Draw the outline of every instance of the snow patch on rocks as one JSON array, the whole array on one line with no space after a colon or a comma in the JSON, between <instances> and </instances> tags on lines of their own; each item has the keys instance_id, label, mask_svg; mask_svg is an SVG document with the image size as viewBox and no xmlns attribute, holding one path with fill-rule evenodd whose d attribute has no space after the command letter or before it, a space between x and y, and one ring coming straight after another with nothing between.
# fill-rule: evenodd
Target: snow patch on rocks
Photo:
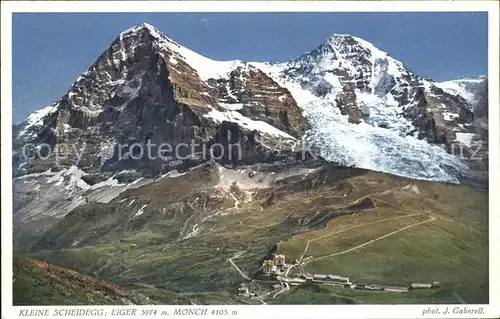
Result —
<instances>
[{"instance_id":1,"label":"snow patch on rocks","mask_svg":"<svg viewBox=\"0 0 500 319\"><path fill-rule=\"evenodd\" d=\"M226 121L238 124L241 127L252 131L256 130L262 133L291 140L295 140L294 137L284 132L265 122L261 121L256 121L244 116L239 112L230 110L222 112L211 108L210 112L204 115L204 117L209 118L219 123Z\"/></svg>"},{"instance_id":2,"label":"snow patch on rocks","mask_svg":"<svg viewBox=\"0 0 500 319\"><path fill-rule=\"evenodd\" d=\"M461 133L457 132L456 135L456 141L457 141L465 145L470 148L472 146L472 142L475 134L473 133Z\"/></svg>"}]
</instances>

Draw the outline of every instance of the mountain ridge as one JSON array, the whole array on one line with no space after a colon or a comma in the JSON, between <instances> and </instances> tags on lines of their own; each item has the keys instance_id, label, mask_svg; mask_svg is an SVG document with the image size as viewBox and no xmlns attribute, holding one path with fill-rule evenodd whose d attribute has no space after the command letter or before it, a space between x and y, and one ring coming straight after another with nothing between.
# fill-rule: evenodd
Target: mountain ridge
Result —
<instances>
[{"instance_id":1,"label":"mountain ridge","mask_svg":"<svg viewBox=\"0 0 500 319\"><path fill-rule=\"evenodd\" d=\"M310 103L334 110L336 120L342 127L345 116L351 124L368 124L374 127L386 128L402 137L410 135L429 141L450 153L454 144L460 144L469 154L473 152L471 144L462 142L477 138L482 144L485 135L464 127L473 124L470 116L471 100L463 91L442 90L437 82L431 82L406 69L402 63L364 39L344 34L334 34L318 47L289 61L277 63L245 62L238 60L218 61L210 59L184 47L148 23L141 23L121 32L112 42L110 46L89 69L80 76L64 96L50 107L33 113L16 129L15 148L27 142L47 142L51 145L71 134L73 125L93 129L95 121L101 122L95 133L124 129L129 136L136 135L140 139L157 126L154 121L144 128L126 129L120 123L135 121L135 115L130 116L123 113L149 117L158 113L146 114L138 106L132 107L141 91L143 81L151 82L151 75L142 79L143 66L150 58L162 60L165 75L156 78L160 89L171 84L161 84L160 77L167 77L174 87L173 92L160 93L168 99L172 97L181 104L187 104L195 117L196 127L207 127L208 131L201 134L201 139L206 141L218 124L228 121L246 130L255 130L268 135L287 139L304 138L307 123L315 122L306 115L311 113ZM328 159L347 165L354 165L398 174L398 169L389 169L350 155L330 158L320 144L316 150ZM428 99L448 106L438 112L445 115L438 123L438 132L428 130L429 112ZM459 172L467 174L456 159L442 154L439 159ZM435 178L459 182L461 177L443 177L450 174L439 168L442 172ZM112 145L116 137L110 136L103 142ZM467 140L457 136L456 132L467 135ZM104 67L99 75L87 78ZM347 126L341 130L353 131L353 127ZM268 91L267 87L276 88L274 92ZM388 136L388 132L374 130ZM442 152L429 148L428 152ZM130 64L135 58L139 64ZM27 163L16 161L21 166ZM431 172L419 178L426 178ZM347 146L341 143L341 149Z\"/></svg>"}]
</instances>

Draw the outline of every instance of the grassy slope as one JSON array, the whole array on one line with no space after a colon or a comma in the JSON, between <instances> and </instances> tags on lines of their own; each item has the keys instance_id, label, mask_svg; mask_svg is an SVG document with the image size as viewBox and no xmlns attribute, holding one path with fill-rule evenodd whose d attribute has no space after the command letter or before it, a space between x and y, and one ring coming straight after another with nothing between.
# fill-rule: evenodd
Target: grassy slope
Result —
<instances>
[{"instance_id":1,"label":"grassy slope","mask_svg":"<svg viewBox=\"0 0 500 319\"><path fill-rule=\"evenodd\" d=\"M424 212L434 216L436 220L406 230L351 252L310 262L304 270L313 273L329 273L349 276L354 282L389 285L406 285L412 282L426 282L439 281L444 285L440 292L427 295L427 302L456 302L453 297L454 292L461 296L467 303L480 303L488 301L488 247L487 224L487 193L454 185L438 184L433 185L423 182L415 182L419 191L411 196L404 190L373 196L392 205L379 205L368 214L342 217L332 222L324 229L299 235L280 244L279 251L291 256L300 256L307 241L327 235L352 226L400 215ZM311 242L306 256L321 256L343 251L357 245L429 217L425 215L420 217L408 217L355 228ZM369 292L377 303L379 295Z\"/></svg>"},{"instance_id":2,"label":"grassy slope","mask_svg":"<svg viewBox=\"0 0 500 319\"><path fill-rule=\"evenodd\" d=\"M112 305L135 304L215 304L219 303L228 304L236 304L249 303L249 300L243 299L229 293L180 293L149 285L125 285L119 286L88 276L82 275L74 271L29 258L21 257L14 257L13 264L14 275L13 288L13 305Z\"/></svg>"},{"instance_id":3,"label":"grassy slope","mask_svg":"<svg viewBox=\"0 0 500 319\"><path fill-rule=\"evenodd\" d=\"M20 257L14 257L13 264L13 301L14 305L75 305L98 304L137 304L146 302L145 296L131 294L124 291L119 287L91 277L82 275L73 271L28 258Z\"/></svg>"},{"instance_id":4,"label":"grassy slope","mask_svg":"<svg viewBox=\"0 0 500 319\"><path fill-rule=\"evenodd\" d=\"M450 296L443 296L442 291L428 290L415 291L408 293L382 292L373 292L358 290L353 290L346 288L333 286L317 285L311 285L293 287L289 293L284 293L280 295L275 299L269 301L273 304L406 304L439 303L459 303Z\"/></svg>"},{"instance_id":5,"label":"grassy slope","mask_svg":"<svg viewBox=\"0 0 500 319\"><path fill-rule=\"evenodd\" d=\"M173 183L168 187L163 184L156 189L142 188L123 195L114 202L134 197L142 203L160 198L156 204L157 211L151 210L142 215L151 221L144 227L126 229L127 243L116 243L116 237L106 243L84 247L34 252L35 257L45 260L117 283L147 283L185 292L202 291L233 291L242 280L226 260L239 251L246 253L234 261L249 275L257 271L262 260L274 244L278 243L279 251L285 253L289 262L300 255L308 239L320 237L334 230L358 224L406 214L425 213L438 217L436 221L413 228L350 253L311 263L306 267L308 271L346 275L357 281L365 280L375 283L403 285L410 281L439 280L445 285L439 293L418 293L416 299L420 302L457 302L449 298L454 291L468 302L487 302L487 192L474 190L462 186L411 180L380 173L371 172L324 183L304 181L285 183L260 193L252 203L241 203L239 208L226 214L208 219L199 235L179 242L171 242L172 234L161 232L151 224L159 221L168 222L162 212L162 203L176 200L191 201L197 194L197 179L189 179L189 194L179 194L179 188ZM428 218L424 215L358 229L311 244L308 254L316 256L337 252L397 229ZM331 211L350 205L365 197L370 197L375 204L375 208L331 219L327 226L321 229L309 229L306 223L320 212ZM378 293L364 292L363 302L382 302ZM160 239L154 244L137 239L147 231ZM276 202L262 210L261 205L272 193ZM222 198L224 210L232 206L231 200ZM283 293L278 300L286 302L288 293ZM173 186L176 190L173 197L169 193ZM70 236L64 241L70 243L75 239ZM161 197L155 197L154 192L161 192Z\"/></svg>"},{"instance_id":6,"label":"grassy slope","mask_svg":"<svg viewBox=\"0 0 500 319\"><path fill-rule=\"evenodd\" d=\"M47 251L36 253L37 258L44 260L49 260L65 267L76 269L84 273L94 275L118 283L136 283L140 282L158 285L181 291L203 291L224 290L229 285L233 284L235 288L240 279L237 274L233 272L227 259L233 255L228 252L215 253L209 249L184 246L161 245L138 247L131 247L127 245L100 245L74 249Z\"/></svg>"},{"instance_id":7,"label":"grassy slope","mask_svg":"<svg viewBox=\"0 0 500 319\"><path fill-rule=\"evenodd\" d=\"M404 285L413 282L425 282L440 281L449 294L456 292L469 303L477 303L487 300L488 280L487 268L488 264L488 252L486 238L480 234L466 229L465 225L438 220L430 225L417 226L410 231L399 234L392 238L388 238L344 255L336 256L310 263L307 268L311 272L321 272L328 269L330 273L346 275L358 282L391 285Z\"/></svg>"}]
</instances>

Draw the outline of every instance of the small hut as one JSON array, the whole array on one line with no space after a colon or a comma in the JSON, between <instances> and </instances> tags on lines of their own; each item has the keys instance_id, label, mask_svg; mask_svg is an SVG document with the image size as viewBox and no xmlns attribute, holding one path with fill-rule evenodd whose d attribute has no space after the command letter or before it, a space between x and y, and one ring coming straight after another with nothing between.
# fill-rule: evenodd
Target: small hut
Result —
<instances>
[{"instance_id":1,"label":"small hut","mask_svg":"<svg viewBox=\"0 0 500 319\"><path fill-rule=\"evenodd\" d=\"M243 283L241 283L238 289L238 295L248 295L249 291L248 287Z\"/></svg>"},{"instance_id":2,"label":"small hut","mask_svg":"<svg viewBox=\"0 0 500 319\"><path fill-rule=\"evenodd\" d=\"M436 281L432 283L432 288L440 288L441 286L440 282Z\"/></svg>"}]
</instances>

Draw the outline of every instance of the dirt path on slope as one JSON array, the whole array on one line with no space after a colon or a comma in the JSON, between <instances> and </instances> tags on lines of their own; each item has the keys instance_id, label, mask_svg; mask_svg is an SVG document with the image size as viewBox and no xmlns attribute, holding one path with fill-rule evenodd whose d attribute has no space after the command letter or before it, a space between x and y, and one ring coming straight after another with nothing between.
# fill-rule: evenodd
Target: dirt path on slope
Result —
<instances>
[{"instance_id":1,"label":"dirt path on slope","mask_svg":"<svg viewBox=\"0 0 500 319\"><path fill-rule=\"evenodd\" d=\"M359 245L346 250L340 252L313 258L303 263L303 267L304 266L313 261L316 261L322 259L340 255L356 250L371 244L375 242L391 236L408 229L426 223L436 220L436 218L432 216L429 216L431 217L427 220L420 222L407 226L404 227L397 230L378 237L376 238Z\"/></svg>"},{"instance_id":2,"label":"dirt path on slope","mask_svg":"<svg viewBox=\"0 0 500 319\"><path fill-rule=\"evenodd\" d=\"M365 226L384 222L397 219L409 217L414 216L425 215L420 213L419 213L417 214L410 214L401 216L397 216L380 220L375 221L356 225L345 228L338 231L333 232L317 238L313 239L307 241L305 248L302 254L299 259L299 261L302 261L309 248L310 244L311 243L331 236L337 234L341 233L348 230L356 228Z\"/></svg>"},{"instance_id":3,"label":"dirt path on slope","mask_svg":"<svg viewBox=\"0 0 500 319\"><path fill-rule=\"evenodd\" d=\"M253 280L245 274L233 261L233 259L240 257L242 254L243 256L244 251L240 251L242 252L239 252L232 257L228 259L229 262L243 278L251 281Z\"/></svg>"}]
</instances>

